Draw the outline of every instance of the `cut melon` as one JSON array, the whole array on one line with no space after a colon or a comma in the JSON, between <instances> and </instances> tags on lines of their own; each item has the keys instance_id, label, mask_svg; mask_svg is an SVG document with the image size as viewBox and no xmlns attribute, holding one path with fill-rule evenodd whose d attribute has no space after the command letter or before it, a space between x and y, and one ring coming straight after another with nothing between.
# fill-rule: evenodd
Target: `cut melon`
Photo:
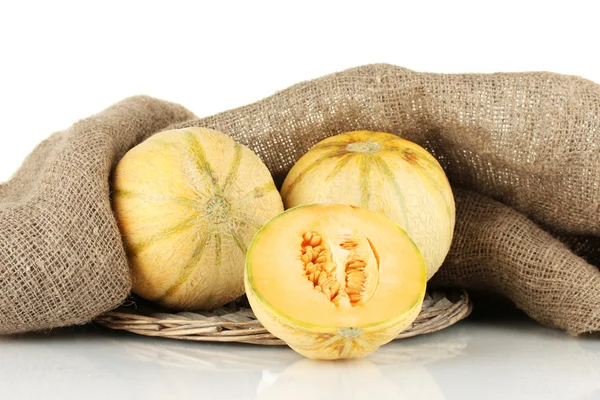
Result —
<instances>
[{"instance_id":1,"label":"cut melon","mask_svg":"<svg viewBox=\"0 0 600 400\"><path fill-rule=\"evenodd\" d=\"M299 159L289 172L282 186L281 193L286 208L317 203L339 203L355 205L383 214L406 230L422 252L427 266L428 279L432 277L442 264L450 248L455 224L455 203L450 185L443 169L433 155L417 144L388 133L365 131L356 131L330 137L318 143Z\"/></svg>"},{"instance_id":2,"label":"cut melon","mask_svg":"<svg viewBox=\"0 0 600 400\"><path fill-rule=\"evenodd\" d=\"M381 214L350 205L316 205L298 207L285 211L266 224L255 236L247 254L245 277L246 294L257 318L274 335L285 341L290 347L306 357L320 359L352 358L365 356L391 340L414 321L420 312L426 288L426 270L422 255L404 230Z\"/></svg>"},{"instance_id":3,"label":"cut melon","mask_svg":"<svg viewBox=\"0 0 600 400\"><path fill-rule=\"evenodd\" d=\"M212 309L235 299L244 293L243 274L247 247L261 226L283 210L283 204L270 173L258 156L249 149L217 131L199 128L188 128L157 133L130 150L119 162L115 170L113 185L113 204L116 218L123 237L131 267L134 293L162 306L177 310Z\"/></svg>"}]
</instances>

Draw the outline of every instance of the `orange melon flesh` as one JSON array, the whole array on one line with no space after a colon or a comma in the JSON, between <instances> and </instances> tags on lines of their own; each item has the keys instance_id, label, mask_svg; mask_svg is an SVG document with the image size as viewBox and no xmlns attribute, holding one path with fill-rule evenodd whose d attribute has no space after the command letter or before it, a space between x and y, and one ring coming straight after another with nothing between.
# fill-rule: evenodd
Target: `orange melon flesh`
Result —
<instances>
[{"instance_id":1,"label":"orange melon flesh","mask_svg":"<svg viewBox=\"0 0 600 400\"><path fill-rule=\"evenodd\" d=\"M415 307L419 308L424 296L426 284L426 269L422 255L404 230L382 215L362 208L338 204L298 206L277 216L262 228L255 237L248 251L246 269L249 298L256 298L271 314L292 324L309 328L325 328L333 331L343 329L363 329L388 324L410 314L416 319ZM375 273L368 274L377 282L370 282L369 296L362 302L352 306L348 301L341 301L337 304L315 289L312 282L307 279L300 251L303 240L303 234L308 231L318 232L324 241L335 247L341 237L358 236L367 238L377 258ZM365 255L370 249L362 249Z\"/></svg>"}]
</instances>

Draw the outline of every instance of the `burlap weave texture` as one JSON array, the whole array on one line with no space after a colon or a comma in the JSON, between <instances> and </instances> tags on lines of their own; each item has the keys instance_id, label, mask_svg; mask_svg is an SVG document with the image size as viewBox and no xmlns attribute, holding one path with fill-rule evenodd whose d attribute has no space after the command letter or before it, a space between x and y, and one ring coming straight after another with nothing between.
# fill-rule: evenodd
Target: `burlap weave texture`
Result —
<instances>
[{"instance_id":1,"label":"burlap weave texture","mask_svg":"<svg viewBox=\"0 0 600 400\"><path fill-rule=\"evenodd\" d=\"M81 121L64 131L55 133L36 148L9 182L0 185L0 334L40 330L88 322L95 316L119 305L128 294L131 287L128 265L120 235L111 209L109 179L112 166L128 149L152 134L175 122L191 118L192 114L180 106L141 96L127 99L94 116Z\"/></svg>"},{"instance_id":2,"label":"burlap weave texture","mask_svg":"<svg viewBox=\"0 0 600 400\"><path fill-rule=\"evenodd\" d=\"M457 226L450 255L430 284L461 286L503 293L539 322L576 334L600 330L600 256L600 85L581 78L550 73L444 74L420 73L392 65L380 64L358 67L298 84L255 103L198 120L180 106L144 97L130 98L49 138L34 151L12 180L0 186L0 334L85 322L124 299L129 289L126 259L110 208L109 171L124 152L153 133L168 128L199 126L220 130L254 150L270 169L279 185L293 164L314 144L330 135L361 129L390 132L420 144L432 152L444 167L453 187L457 205Z\"/></svg>"}]
</instances>

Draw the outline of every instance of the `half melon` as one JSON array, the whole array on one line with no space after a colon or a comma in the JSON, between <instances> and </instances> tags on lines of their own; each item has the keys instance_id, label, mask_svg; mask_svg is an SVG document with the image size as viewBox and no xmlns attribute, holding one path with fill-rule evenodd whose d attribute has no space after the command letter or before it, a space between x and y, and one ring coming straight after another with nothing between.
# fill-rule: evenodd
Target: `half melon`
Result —
<instances>
[{"instance_id":1,"label":"half melon","mask_svg":"<svg viewBox=\"0 0 600 400\"><path fill-rule=\"evenodd\" d=\"M245 272L245 288L251 306L257 318L271 333L284 341L297 352L309 358L320 359L355 358L370 354L382 345L392 340L415 320L420 311L425 293L427 277L424 260L419 250L404 230L383 215L358 207L339 204L317 204L292 208L280 214L269 222L257 233L248 250Z\"/></svg>"}]
</instances>

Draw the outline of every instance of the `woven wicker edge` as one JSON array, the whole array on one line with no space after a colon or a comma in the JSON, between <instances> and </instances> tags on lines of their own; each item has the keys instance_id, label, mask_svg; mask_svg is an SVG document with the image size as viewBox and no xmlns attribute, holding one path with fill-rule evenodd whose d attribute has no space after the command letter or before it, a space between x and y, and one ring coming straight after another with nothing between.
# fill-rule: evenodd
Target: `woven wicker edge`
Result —
<instances>
[{"instance_id":1,"label":"woven wicker edge","mask_svg":"<svg viewBox=\"0 0 600 400\"><path fill-rule=\"evenodd\" d=\"M180 340L207 342L235 342L262 345L286 345L283 341L270 334L254 316L250 308L242 306L234 310L223 308L211 313L195 313L187 312L181 313L147 312L143 313L124 307L102 314L93 321L97 325L114 330L121 330L144 336L159 337ZM443 295L437 302L422 310L412 325L397 336L395 340L402 339L432 333L446 328L467 317L472 312L472 305L467 292L463 290L460 294L452 293L448 296ZM457 301L449 301L449 297L457 297ZM439 308L440 301L445 305ZM436 292L438 299L441 292Z\"/></svg>"}]
</instances>

